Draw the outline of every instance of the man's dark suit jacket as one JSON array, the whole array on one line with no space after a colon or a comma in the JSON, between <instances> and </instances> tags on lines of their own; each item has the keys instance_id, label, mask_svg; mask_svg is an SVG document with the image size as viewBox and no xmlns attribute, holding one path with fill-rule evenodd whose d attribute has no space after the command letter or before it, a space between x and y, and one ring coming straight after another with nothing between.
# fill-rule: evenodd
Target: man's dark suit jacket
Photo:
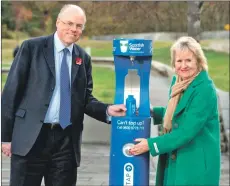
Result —
<instances>
[{"instance_id":1,"label":"man's dark suit jacket","mask_svg":"<svg viewBox=\"0 0 230 186\"><path fill-rule=\"evenodd\" d=\"M44 120L55 86L54 38L54 34L49 36L39 37L24 41L14 60L7 79L2 95L2 118L1 122L2 128L2 142L12 142L11 149L13 154L24 156L29 152L36 140L43 124ZM80 159L80 150L83 125L84 113L100 121L106 122L106 110L108 105L100 102L92 96L93 83L91 71L92 69L90 56L81 48L77 45L74 44L72 55L71 88L71 109L72 133L73 144L75 152L77 164L79 167ZM80 65L76 64L76 58L78 57L82 59L82 64Z\"/></svg>"}]
</instances>

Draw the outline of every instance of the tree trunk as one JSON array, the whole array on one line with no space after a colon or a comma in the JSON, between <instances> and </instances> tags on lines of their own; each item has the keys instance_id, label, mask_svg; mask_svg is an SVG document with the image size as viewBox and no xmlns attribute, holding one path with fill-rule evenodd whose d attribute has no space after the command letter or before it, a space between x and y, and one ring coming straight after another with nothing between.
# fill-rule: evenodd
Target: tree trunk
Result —
<instances>
[{"instance_id":1,"label":"tree trunk","mask_svg":"<svg viewBox=\"0 0 230 186\"><path fill-rule=\"evenodd\" d=\"M187 27L188 36L190 36L197 40L199 43L200 39L200 35L201 31L200 24L200 17L201 9L203 2L201 1L187 1L188 5L187 22L188 26Z\"/></svg>"}]
</instances>

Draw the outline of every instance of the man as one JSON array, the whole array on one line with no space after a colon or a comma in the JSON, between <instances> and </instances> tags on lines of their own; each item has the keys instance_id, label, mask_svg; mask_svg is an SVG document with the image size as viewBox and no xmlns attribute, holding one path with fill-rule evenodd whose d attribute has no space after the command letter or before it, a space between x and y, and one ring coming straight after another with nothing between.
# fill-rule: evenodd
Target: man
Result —
<instances>
[{"instance_id":1,"label":"man","mask_svg":"<svg viewBox=\"0 0 230 186\"><path fill-rule=\"evenodd\" d=\"M13 57L14 59L19 49L19 46L18 45L14 48L13 53Z\"/></svg>"},{"instance_id":2,"label":"man","mask_svg":"<svg viewBox=\"0 0 230 186\"><path fill-rule=\"evenodd\" d=\"M91 60L84 50L74 43L80 38L86 22L86 17L84 12L80 7L73 5L66 5L61 9L56 22L57 31L52 36L34 38L23 42L14 60L5 85L2 95L2 152L6 155L11 157L11 171L10 186L39 186L44 176L46 186L72 186L76 184L77 167L80 165L80 150L84 113L100 121L106 122L109 116L121 116L125 115L126 109L124 105L108 105L100 102L92 96L93 85L91 71Z\"/></svg>"}]
</instances>

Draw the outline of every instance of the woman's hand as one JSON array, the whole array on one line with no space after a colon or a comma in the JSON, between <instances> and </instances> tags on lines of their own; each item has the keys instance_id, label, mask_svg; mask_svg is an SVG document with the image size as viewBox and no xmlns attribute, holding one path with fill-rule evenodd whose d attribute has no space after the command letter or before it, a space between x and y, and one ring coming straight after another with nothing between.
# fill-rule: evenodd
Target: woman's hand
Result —
<instances>
[{"instance_id":1,"label":"woman's hand","mask_svg":"<svg viewBox=\"0 0 230 186\"><path fill-rule=\"evenodd\" d=\"M152 108L150 108L150 116L153 117L154 117L154 113Z\"/></svg>"},{"instance_id":2,"label":"woman's hand","mask_svg":"<svg viewBox=\"0 0 230 186\"><path fill-rule=\"evenodd\" d=\"M144 138L138 138L133 141L138 142L140 142L135 145L129 150L130 154L135 155L139 155L149 151L148 143L146 139Z\"/></svg>"},{"instance_id":3,"label":"woman's hand","mask_svg":"<svg viewBox=\"0 0 230 186\"><path fill-rule=\"evenodd\" d=\"M150 102L150 116L153 117L154 117L153 107L154 107Z\"/></svg>"},{"instance_id":4,"label":"woman's hand","mask_svg":"<svg viewBox=\"0 0 230 186\"><path fill-rule=\"evenodd\" d=\"M150 117L153 117L154 115L152 107L150 107ZM136 110L136 116L140 115L139 114L139 112L137 108Z\"/></svg>"}]
</instances>

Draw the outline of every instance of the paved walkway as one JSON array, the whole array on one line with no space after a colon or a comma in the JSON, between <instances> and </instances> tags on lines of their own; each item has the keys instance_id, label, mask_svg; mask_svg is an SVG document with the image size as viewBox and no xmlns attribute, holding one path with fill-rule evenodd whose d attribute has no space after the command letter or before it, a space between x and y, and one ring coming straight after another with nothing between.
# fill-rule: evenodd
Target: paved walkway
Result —
<instances>
[{"instance_id":1,"label":"paved walkway","mask_svg":"<svg viewBox=\"0 0 230 186\"><path fill-rule=\"evenodd\" d=\"M108 186L109 184L109 156L110 148L108 145L88 144L83 144L82 147L82 159L81 166L78 171L78 181L77 185L80 186ZM222 155L222 159L221 178L220 186L228 186L229 184L229 157L225 155ZM2 166L2 186L8 186L9 180L9 163L10 159L3 156L2 161L3 161ZM150 166L150 185L152 186L154 185L155 177L155 166L151 161Z\"/></svg>"},{"instance_id":2,"label":"paved walkway","mask_svg":"<svg viewBox=\"0 0 230 186\"><path fill-rule=\"evenodd\" d=\"M230 129L229 120L229 92L225 92L221 90L218 90L219 97L220 101L220 105L223 117L223 120L226 132L228 139L229 142L229 138L230 132L229 134Z\"/></svg>"}]
</instances>

